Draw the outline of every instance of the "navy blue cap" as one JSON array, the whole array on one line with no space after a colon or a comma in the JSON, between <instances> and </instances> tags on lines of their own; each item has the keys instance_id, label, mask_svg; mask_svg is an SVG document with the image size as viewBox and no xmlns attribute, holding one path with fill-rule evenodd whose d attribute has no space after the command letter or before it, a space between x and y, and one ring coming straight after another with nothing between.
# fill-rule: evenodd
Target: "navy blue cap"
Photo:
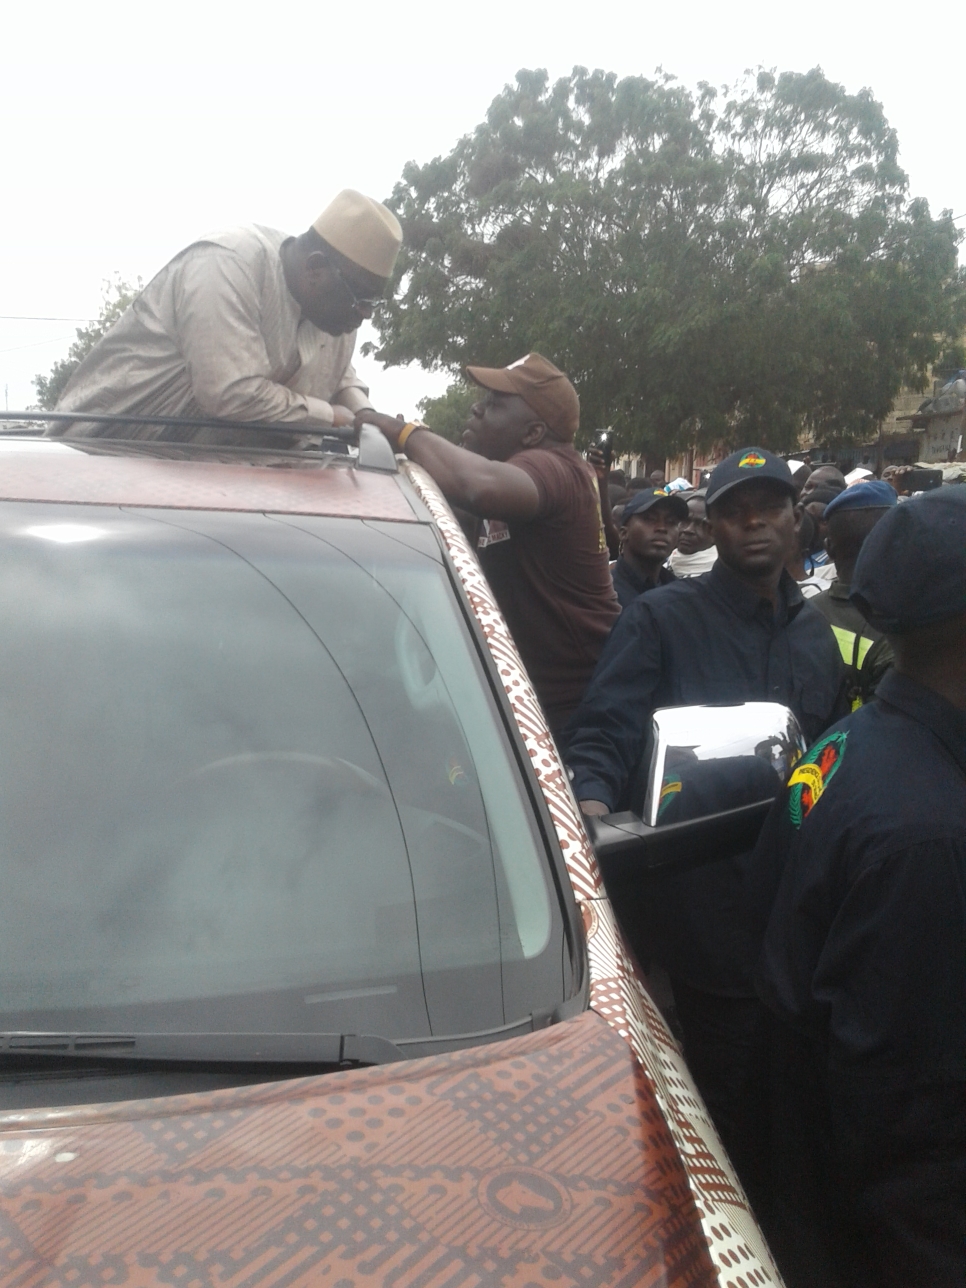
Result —
<instances>
[{"instance_id":1,"label":"navy blue cap","mask_svg":"<svg viewBox=\"0 0 966 1288\"><path fill-rule=\"evenodd\" d=\"M834 514L852 510L876 508L891 508L896 506L898 498L894 489L887 483L880 480L870 480L854 484L847 488L828 503L824 512L826 521Z\"/></svg>"},{"instance_id":2,"label":"navy blue cap","mask_svg":"<svg viewBox=\"0 0 966 1288\"><path fill-rule=\"evenodd\" d=\"M852 579L850 599L874 628L893 635L903 634L966 612L966 485L950 485L898 504L877 523L862 545Z\"/></svg>"},{"instance_id":3,"label":"navy blue cap","mask_svg":"<svg viewBox=\"0 0 966 1288\"><path fill-rule=\"evenodd\" d=\"M688 519L689 513L686 500L680 495L667 493L661 489L646 488L633 494L630 500L624 506L621 517L621 525L625 524L629 518L647 511L660 502L669 502L671 506L674 517L683 522Z\"/></svg>"},{"instance_id":4,"label":"navy blue cap","mask_svg":"<svg viewBox=\"0 0 966 1288\"><path fill-rule=\"evenodd\" d=\"M756 447L747 447L731 454L715 466L706 488L706 504L710 506L723 495L735 487L752 480L767 479L782 484L792 498L797 498L797 490L787 463L779 457L764 449Z\"/></svg>"}]
</instances>

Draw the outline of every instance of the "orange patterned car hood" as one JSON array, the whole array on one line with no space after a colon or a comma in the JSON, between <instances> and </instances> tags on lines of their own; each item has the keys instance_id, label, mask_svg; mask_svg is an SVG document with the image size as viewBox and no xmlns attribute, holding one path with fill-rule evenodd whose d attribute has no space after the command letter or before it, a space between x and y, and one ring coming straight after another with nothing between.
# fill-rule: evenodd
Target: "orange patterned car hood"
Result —
<instances>
[{"instance_id":1,"label":"orange patterned car hood","mask_svg":"<svg viewBox=\"0 0 966 1288\"><path fill-rule=\"evenodd\" d=\"M293 1288L322 1284L340 1288L403 1284L439 1288L526 1285L557 1288L597 1285L697 1288L717 1283L682 1163L659 1108L628 1046L601 1018L591 1012L533 1035L412 1062L312 1078L168 1099L0 1114L0 1283L25 1288L56 1285L178 1285L188 1288Z\"/></svg>"}]
</instances>

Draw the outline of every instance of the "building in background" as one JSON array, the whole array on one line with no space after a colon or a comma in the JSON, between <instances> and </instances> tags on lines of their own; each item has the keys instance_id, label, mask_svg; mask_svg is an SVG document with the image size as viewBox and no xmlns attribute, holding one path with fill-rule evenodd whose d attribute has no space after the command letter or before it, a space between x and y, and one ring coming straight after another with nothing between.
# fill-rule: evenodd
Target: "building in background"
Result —
<instances>
[{"instance_id":1,"label":"building in background","mask_svg":"<svg viewBox=\"0 0 966 1288\"><path fill-rule=\"evenodd\" d=\"M933 396L922 402L915 412L896 418L909 423L912 430L919 440L919 461L929 463L949 463L961 457L966 439L966 370L960 370L944 383Z\"/></svg>"},{"instance_id":2,"label":"building in background","mask_svg":"<svg viewBox=\"0 0 966 1288\"><path fill-rule=\"evenodd\" d=\"M965 368L933 380L933 394L924 400L921 393L904 389L898 397L877 438L865 443L844 445L820 441L810 435L803 435L794 457L807 456L813 466L833 462L846 473L859 466L878 472L887 465L942 464L966 460L966 375ZM614 459L615 467L623 469L628 479L649 476L653 470L663 470L666 480L684 477L695 487L701 486L702 478L729 450L725 445L710 449L691 449L674 457L663 460L652 454L626 454Z\"/></svg>"}]
</instances>

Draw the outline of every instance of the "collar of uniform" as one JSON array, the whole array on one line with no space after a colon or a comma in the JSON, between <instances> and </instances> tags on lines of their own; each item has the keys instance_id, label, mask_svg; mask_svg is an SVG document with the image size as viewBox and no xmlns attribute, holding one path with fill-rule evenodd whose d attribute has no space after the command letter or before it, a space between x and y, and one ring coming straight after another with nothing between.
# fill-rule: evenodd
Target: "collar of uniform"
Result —
<instances>
[{"instance_id":1,"label":"collar of uniform","mask_svg":"<svg viewBox=\"0 0 966 1288\"><path fill-rule=\"evenodd\" d=\"M762 604L768 604L770 618L782 626L786 621L795 616L805 602L797 584L784 569L779 584L779 611L776 617L772 614L770 602L749 586L727 567L719 556L707 575L711 586L739 615L750 619L760 615Z\"/></svg>"},{"instance_id":2,"label":"collar of uniform","mask_svg":"<svg viewBox=\"0 0 966 1288\"><path fill-rule=\"evenodd\" d=\"M614 569L614 576L619 575L628 581L631 586L640 594L676 579L675 575L669 569L662 567L658 570L657 580L652 581L642 576L622 554L616 562Z\"/></svg>"},{"instance_id":3,"label":"collar of uniform","mask_svg":"<svg viewBox=\"0 0 966 1288\"><path fill-rule=\"evenodd\" d=\"M876 698L927 727L945 746L962 772L966 775L966 715L938 693L894 669L889 670L878 684Z\"/></svg>"}]
</instances>

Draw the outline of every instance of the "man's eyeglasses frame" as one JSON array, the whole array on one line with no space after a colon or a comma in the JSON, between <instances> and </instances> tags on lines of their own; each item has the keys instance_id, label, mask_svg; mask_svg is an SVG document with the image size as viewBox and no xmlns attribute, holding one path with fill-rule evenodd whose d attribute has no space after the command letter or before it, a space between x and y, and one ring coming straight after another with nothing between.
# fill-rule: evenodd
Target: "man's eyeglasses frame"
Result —
<instances>
[{"instance_id":1,"label":"man's eyeglasses frame","mask_svg":"<svg viewBox=\"0 0 966 1288\"><path fill-rule=\"evenodd\" d=\"M341 269L331 256L326 255L325 259L332 272L337 278L348 296L351 305L356 311L365 312L367 316L384 300L383 296L368 298L357 297Z\"/></svg>"}]
</instances>

